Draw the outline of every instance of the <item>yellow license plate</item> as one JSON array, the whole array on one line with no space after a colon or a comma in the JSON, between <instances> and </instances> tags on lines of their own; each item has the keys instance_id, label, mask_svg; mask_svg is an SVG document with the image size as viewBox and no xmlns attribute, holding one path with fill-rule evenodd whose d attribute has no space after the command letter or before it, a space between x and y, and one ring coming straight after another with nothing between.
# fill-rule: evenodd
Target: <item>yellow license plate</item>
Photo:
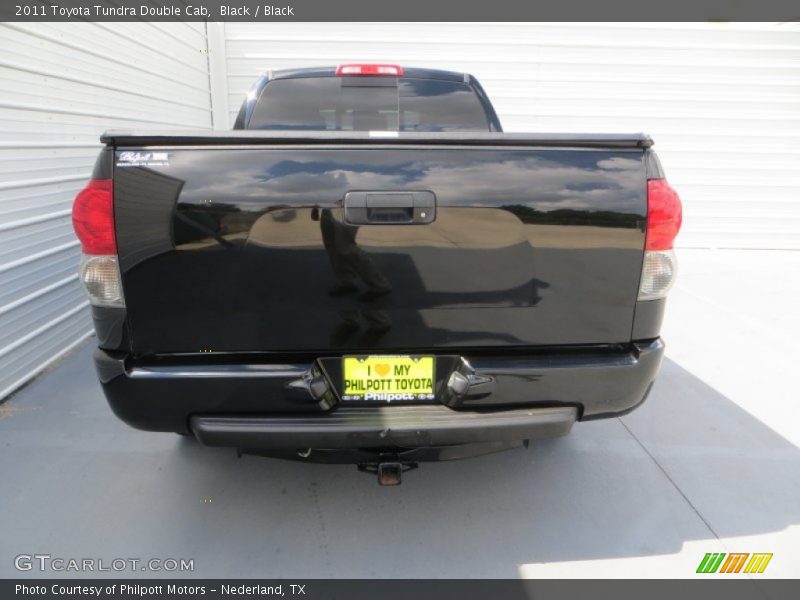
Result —
<instances>
[{"instance_id":1,"label":"yellow license plate","mask_svg":"<svg viewBox=\"0 0 800 600\"><path fill-rule=\"evenodd\" d=\"M387 356L343 357L343 400L394 401L434 400L434 356L403 356Z\"/></svg>"}]
</instances>

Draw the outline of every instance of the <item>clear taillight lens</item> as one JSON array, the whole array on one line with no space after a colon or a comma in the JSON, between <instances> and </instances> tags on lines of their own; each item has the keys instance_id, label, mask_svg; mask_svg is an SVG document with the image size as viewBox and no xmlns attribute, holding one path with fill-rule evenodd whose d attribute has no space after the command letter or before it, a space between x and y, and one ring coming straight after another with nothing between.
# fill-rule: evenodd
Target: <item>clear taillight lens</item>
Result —
<instances>
[{"instance_id":1,"label":"clear taillight lens","mask_svg":"<svg viewBox=\"0 0 800 600\"><path fill-rule=\"evenodd\" d=\"M672 250L660 250L656 251L645 251L638 296L639 301L660 299L666 296L673 284L677 269L676 257Z\"/></svg>"},{"instance_id":2,"label":"clear taillight lens","mask_svg":"<svg viewBox=\"0 0 800 600\"><path fill-rule=\"evenodd\" d=\"M84 255L80 267L80 276L89 297L91 304L98 306L117 307L124 307L124 298L122 293L121 280L117 256L106 256Z\"/></svg>"}]
</instances>

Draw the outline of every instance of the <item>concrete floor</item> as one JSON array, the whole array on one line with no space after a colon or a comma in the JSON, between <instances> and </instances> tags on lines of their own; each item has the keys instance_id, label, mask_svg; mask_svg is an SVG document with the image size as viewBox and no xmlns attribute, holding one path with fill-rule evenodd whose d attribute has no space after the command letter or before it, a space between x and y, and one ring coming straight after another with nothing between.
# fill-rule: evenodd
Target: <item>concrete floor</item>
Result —
<instances>
[{"instance_id":1,"label":"concrete floor","mask_svg":"<svg viewBox=\"0 0 800 600\"><path fill-rule=\"evenodd\" d=\"M311 465L250 457L237 459L233 451L207 448L177 436L134 431L113 417L102 396L90 362L93 340L0 406L0 577L14 577L13 557L22 553L46 553L63 558L194 558L194 577L691 577L705 552L773 552L774 557L763 577L800 577L800 372L796 342L800 333L800 252L680 251L681 274L671 299L664 331L669 354L649 401L624 418L577 425L569 437L532 443L530 449L453 463L429 464L407 475L401 488L382 488L352 467Z\"/></svg>"}]
</instances>

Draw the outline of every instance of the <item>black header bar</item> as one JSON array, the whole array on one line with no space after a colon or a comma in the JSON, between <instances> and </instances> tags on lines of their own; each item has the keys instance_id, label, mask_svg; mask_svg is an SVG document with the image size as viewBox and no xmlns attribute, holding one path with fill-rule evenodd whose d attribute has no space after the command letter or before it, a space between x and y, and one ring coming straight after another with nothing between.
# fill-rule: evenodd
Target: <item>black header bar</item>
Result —
<instances>
[{"instance_id":1,"label":"black header bar","mask_svg":"<svg viewBox=\"0 0 800 600\"><path fill-rule=\"evenodd\" d=\"M782 22L800 19L800 3L796 0L493 0L402 0L394 2L383 2L376 0L222 0L4 0L0 5L0 21L48 22L63 21L223 21L260 22L316 21L345 22L395 21L406 22L445 21L475 22L480 21L757 21Z\"/></svg>"},{"instance_id":2,"label":"black header bar","mask_svg":"<svg viewBox=\"0 0 800 600\"><path fill-rule=\"evenodd\" d=\"M748 578L737 580L730 579L670 580L518 580L512 579L470 580L344 580L284 579L280 580L160 579L48 579L0 580L0 597L5 600L20 599L84 600L88 598L103 600L186 600L194 598L243 600L399 600L587 600L788 600L800 597L800 580L759 580Z\"/></svg>"}]
</instances>

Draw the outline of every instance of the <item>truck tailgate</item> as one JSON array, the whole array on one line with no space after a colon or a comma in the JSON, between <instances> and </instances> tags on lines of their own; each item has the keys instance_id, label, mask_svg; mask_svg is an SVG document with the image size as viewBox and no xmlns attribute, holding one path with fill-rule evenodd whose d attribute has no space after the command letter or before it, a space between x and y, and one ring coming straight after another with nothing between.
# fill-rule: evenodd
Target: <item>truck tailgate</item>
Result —
<instances>
[{"instance_id":1,"label":"truck tailgate","mask_svg":"<svg viewBox=\"0 0 800 600\"><path fill-rule=\"evenodd\" d=\"M246 140L236 143L211 140L113 139L116 234L132 350L138 354L216 352L335 352L371 350L600 344L629 342L643 254L646 207L646 181L642 140L557 143L495 135L496 142L444 141L440 138L370 141Z\"/></svg>"}]
</instances>

